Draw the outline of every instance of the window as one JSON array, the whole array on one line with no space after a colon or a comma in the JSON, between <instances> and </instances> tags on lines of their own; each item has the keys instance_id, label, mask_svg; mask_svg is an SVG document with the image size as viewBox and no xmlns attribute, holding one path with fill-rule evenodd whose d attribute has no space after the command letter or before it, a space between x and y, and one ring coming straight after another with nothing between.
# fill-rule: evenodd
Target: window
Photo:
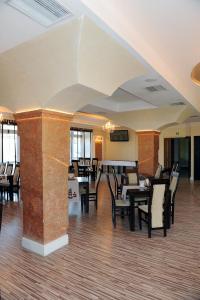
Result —
<instances>
[{"instance_id":1,"label":"window","mask_svg":"<svg viewBox=\"0 0 200 300\"><path fill-rule=\"evenodd\" d=\"M17 146L19 141L19 137L17 135L17 126L14 122L10 124L8 123L10 122L4 122L4 120L2 124L1 122L1 128L0 147L0 156L1 162L11 162L16 163L16 161L19 161L19 157L18 148Z\"/></svg>"},{"instance_id":2,"label":"window","mask_svg":"<svg viewBox=\"0 0 200 300\"><path fill-rule=\"evenodd\" d=\"M83 129L75 128L71 128L70 133L70 161L75 160L77 160L81 157L86 158L91 158L91 148L92 142L91 144L92 136L92 130Z\"/></svg>"}]
</instances>

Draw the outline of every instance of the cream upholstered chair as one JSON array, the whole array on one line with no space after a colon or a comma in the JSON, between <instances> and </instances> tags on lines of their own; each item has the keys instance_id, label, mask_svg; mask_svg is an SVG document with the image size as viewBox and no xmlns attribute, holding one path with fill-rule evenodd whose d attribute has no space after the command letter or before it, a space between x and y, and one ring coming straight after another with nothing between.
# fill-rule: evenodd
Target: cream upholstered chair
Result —
<instances>
[{"instance_id":1,"label":"cream upholstered chair","mask_svg":"<svg viewBox=\"0 0 200 300\"><path fill-rule=\"evenodd\" d=\"M166 187L165 184L157 184L153 186L152 196L147 205L144 205L138 206L139 226L141 230L142 228L142 221L146 222L148 225L148 237L151 238L151 230L156 229L163 229L164 231L164 236L166 236L167 232L167 223L165 209L165 201L168 201L168 198L166 197L165 190Z\"/></svg>"},{"instance_id":2,"label":"cream upholstered chair","mask_svg":"<svg viewBox=\"0 0 200 300\"><path fill-rule=\"evenodd\" d=\"M169 185L169 189L171 192L171 210L172 224L174 224L174 219L175 203L175 198L178 185L179 177L179 173L177 172L172 172L170 186Z\"/></svg>"},{"instance_id":3,"label":"cream upholstered chair","mask_svg":"<svg viewBox=\"0 0 200 300\"><path fill-rule=\"evenodd\" d=\"M112 203L112 221L115 228L116 226L116 219L117 213L120 213L121 216L124 216L124 211L126 210L128 215L130 204L129 200L124 200L116 198L113 191L110 180L110 177L108 173L107 175L106 174L107 178L108 185L110 192Z\"/></svg>"},{"instance_id":4,"label":"cream upholstered chair","mask_svg":"<svg viewBox=\"0 0 200 300\"><path fill-rule=\"evenodd\" d=\"M134 168L126 170L126 174L129 186L130 185L138 185L139 183L139 179L138 168Z\"/></svg>"}]
</instances>

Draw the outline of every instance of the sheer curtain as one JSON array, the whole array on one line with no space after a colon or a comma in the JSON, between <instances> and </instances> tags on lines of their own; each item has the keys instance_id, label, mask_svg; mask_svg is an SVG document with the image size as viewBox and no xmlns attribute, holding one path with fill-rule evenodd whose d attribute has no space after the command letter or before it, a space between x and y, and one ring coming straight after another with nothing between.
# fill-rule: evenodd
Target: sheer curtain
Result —
<instances>
[{"instance_id":1,"label":"sheer curtain","mask_svg":"<svg viewBox=\"0 0 200 300\"><path fill-rule=\"evenodd\" d=\"M82 129L77 130L75 129L71 129L70 134L70 161L73 160L77 160L81 157L86 158L91 158L91 141L92 131L90 131Z\"/></svg>"},{"instance_id":2,"label":"sheer curtain","mask_svg":"<svg viewBox=\"0 0 200 300\"><path fill-rule=\"evenodd\" d=\"M1 161L4 162L11 162L15 163L16 162L17 154L17 143L18 139L17 134L17 126L12 124L3 124L3 131L1 129L1 138L0 142L1 150ZM3 136L2 135L3 132Z\"/></svg>"}]
</instances>

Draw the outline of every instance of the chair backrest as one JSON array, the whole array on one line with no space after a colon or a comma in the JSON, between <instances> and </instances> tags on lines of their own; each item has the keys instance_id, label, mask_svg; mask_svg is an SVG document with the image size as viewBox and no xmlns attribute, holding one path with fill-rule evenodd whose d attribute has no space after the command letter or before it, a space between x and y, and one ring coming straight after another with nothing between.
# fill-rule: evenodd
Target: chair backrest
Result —
<instances>
[{"instance_id":1,"label":"chair backrest","mask_svg":"<svg viewBox=\"0 0 200 300\"><path fill-rule=\"evenodd\" d=\"M6 167L6 163L1 163L0 166L0 175L3 175L5 172Z\"/></svg>"},{"instance_id":2,"label":"chair backrest","mask_svg":"<svg viewBox=\"0 0 200 300\"><path fill-rule=\"evenodd\" d=\"M132 173L128 173L127 175L128 179L128 184L131 185L138 185L139 183L138 173L136 172Z\"/></svg>"},{"instance_id":3,"label":"chair backrest","mask_svg":"<svg viewBox=\"0 0 200 300\"><path fill-rule=\"evenodd\" d=\"M9 176L10 175L12 175L13 169L13 164L8 163L6 169L5 174Z\"/></svg>"},{"instance_id":4,"label":"chair backrest","mask_svg":"<svg viewBox=\"0 0 200 300\"><path fill-rule=\"evenodd\" d=\"M161 177L162 167L159 163L154 177L155 179L159 179Z\"/></svg>"},{"instance_id":5,"label":"chair backrest","mask_svg":"<svg viewBox=\"0 0 200 300\"><path fill-rule=\"evenodd\" d=\"M83 157L79 157L78 165L79 164L80 165L84 165L85 163L85 159Z\"/></svg>"},{"instance_id":6,"label":"chair backrest","mask_svg":"<svg viewBox=\"0 0 200 300\"><path fill-rule=\"evenodd\" d=\"M18 164L16 164L13 176L13 184L14 186L18 186L19 185L20 171L20 165Z\"/></svg>"},{"instance_id":7,"label":"chair backrest","mask_svg":"<svg viewBox=\"0 0 200 300\"><path fill-rule=\"evenodd\" d=\"M178 184L179 177L179 173L177 172L172 172L171 180L170 184L169 189L171 192L171 201L173 201L175 196Z\"/></svg>"},{"instance_id":8,"label":"chair backrest","mask_svg":"<svg viewBox=\"0 0 200 300\"><path fill-rule=\"evenodd\" d=\"M74 173L75 177L78 177L78 161L76 160L72 160L73 170L74 168Z\"/></svg>"},{"instance_id":9,"label":"chair backrest","mask_svg":"<svg viewBox=\"0 0 200 300\"><path fill-rule=\"evenodd\" d=\"M98 164L98 158L92 158L92 164L93 166L97 166Z\"/></svg>"},{"instance_id":10,"label":"chair backrest","mask_svg":"<svg viewBox=\"0 0 200 300\"><path fill-rule=\"evenodd\" d=\"M85 158L84 162L86 163L84 164L90 166L91 164L91 159L89 158Z\"/></svg>"},{"instance_id":11,"label":"chair backrest","mask_svg":"<svg viewBox=\"0 0 200 300\"><path fill-rule=\"evenodd\" d=\"M152 228L156 228L163 227L164 224L163 223L164 218L163 217L165 196L165 184L157 184L153 186L153 191L151 205L151 226Z\"/></svg>"}]
</instances>

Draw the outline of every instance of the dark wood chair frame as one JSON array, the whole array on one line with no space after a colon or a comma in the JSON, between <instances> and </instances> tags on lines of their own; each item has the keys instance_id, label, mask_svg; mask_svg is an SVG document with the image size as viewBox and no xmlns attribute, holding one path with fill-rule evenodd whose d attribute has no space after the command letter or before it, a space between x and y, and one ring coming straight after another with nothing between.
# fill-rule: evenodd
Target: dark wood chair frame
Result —
<instances>
[{"instance_id":1,"label":"dark wood chair frame","mask_svg":"<svg viewBox=\"0 0 200 300\"><path fill-rule=\"evenodd\" d=\"M171 220L172 224L174 224L175 214L175 199L178 186L180 177L180 176L179 172L178 175L177 184L174 192L172 196L171 203ZM172 176L173 178L173 175Z\"/></svg>"},{"instance_id":2,"label":"dark wood chair frame","mask_svg":"<svg viewBox=\"0 0 200 300\"><path fill-rule=\"evenodd\" d=\"M142 221L144 221L148 226L148 238L151 238L151 231L154 230L163 229L164 237L168 236L167 235L167 230L169 227L170 211L169 206L170 208L171 193L168 188L167 186L166 186L164 198L163 209L163 227L153 228L152 227L152 217L151 210L153 193L153 189L152 189L149 201L148 202L148 212L146 213L139 208L138 209L138 215L139 227L141 231L142 229Z\"/></svg>"},{"instance_id":3,"label":"dark wood chair frame","mask_svg":"<svg viewBox=\"0 0 200 300\"><path fill-rule=\"evenodd\" d=\"M118 178L117 177L116 172L114 167L112 167L112 173L114 178L115 186L115 197L119 198L118 197L122 194L122 183L119 184Z\"/></svg>"}]
</instances>

